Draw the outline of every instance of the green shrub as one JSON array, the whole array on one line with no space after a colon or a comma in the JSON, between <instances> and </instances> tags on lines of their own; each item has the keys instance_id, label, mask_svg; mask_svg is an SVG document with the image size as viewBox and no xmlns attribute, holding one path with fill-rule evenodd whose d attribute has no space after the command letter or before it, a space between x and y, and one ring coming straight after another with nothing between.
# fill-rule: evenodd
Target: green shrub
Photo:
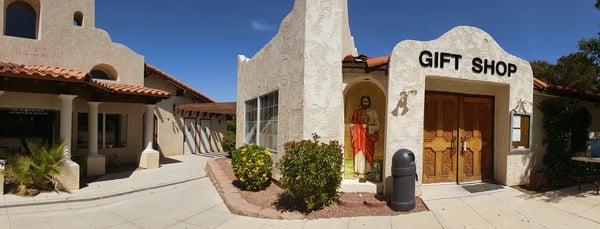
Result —
<instances>
[{"instance_id":1,"label":"green shrub","mask_svg":"<svg viewBox=\"0 0 600 229\"><path fill-rule=\"evenodd\" d=\"M227 131L224 136L222 142L222 146L224 151L228 153L228 157L231 157L232 152L235 150L236 140L236 125L235 120L228 120L227 123Z\"/></svg>"},{"instance_id":2,"label":"green shrub","mask_svg":"<svg viewBox=\"0 0 600 229\"><path fill-rule=\"evenodd\" d=\"M27 147L29 151L29 155L16 155L8 157L6 168L4 174L7 178L8 182L16 184L17 186L16 194L26 195L35 193L40 190L48 190L50 189L57 190L58 184L56 178L59 174L63 162L67 159L64 154L64 144L53 145L52 147L48 147L39 142L33 141L27 141Z\"/></svg>"},{"instance_id":3,"label":"green shrub","mask_svg":"<svg viewBox=\"0 0 600 229\"><path fill-rule=\"evenodd\" d=\"M546 153L543 159L545 175L558 182L558 186L567 182L570 175L587 173L585 168L577 168L577 164L570 159L577 153L587 151L587 144L589 137L588 129L591 123L591 116L587 109L580 103L576 100L560 99L548 99L541 103L540 108L543 113L544 141L546 145Z\"/></svg>"},{"instance_id":4,"label":"green shrub","mask_svg":"<svg viewBox=\"0 0 600 229\"><path fill-rule=\"evenodd\" d=\"M333 141L328 144L318 142L318 136L314 135L312 141L307 140L299 142L290 142L285 144L285 153L279 164L283 178L282 182L288 195L304 205L305 210L311 211L331 204L336 196L337 192L342 180L342 174L341 170L343 161L341 145L337 142Z\"/></svg>"},{"instance_id":5,"label":"green shrub","mask_svg":"<svg viewBox=\"0 0 600 229\"><path fill-rule=\"evenodd\" d=\"M232 158L232 165L235 175L238 179L241 188L246 190L255 191L264 189L270 185L273 166L271 155L271 152L263 147L255 145L247 145L233 151Z\"/></svg>"}]
</instances>

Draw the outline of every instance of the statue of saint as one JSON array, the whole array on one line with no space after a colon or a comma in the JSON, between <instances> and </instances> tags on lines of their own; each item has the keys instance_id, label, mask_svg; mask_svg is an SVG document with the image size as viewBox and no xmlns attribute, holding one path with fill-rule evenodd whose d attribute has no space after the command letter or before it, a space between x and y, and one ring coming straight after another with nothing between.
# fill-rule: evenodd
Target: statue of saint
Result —
<instances>
[{"instance_id":1,"label":"statue of saint","mask_svg":"<svg viewBox=\"0 0 600 229\"><path fill-rule=\"evenodd\" d=\"M360 107L354 110L350 126L351 141L354 163L354 174L359 177L359 179L364 180L367 173L369 173L373 164L373 160L375 149L375 144L378 139L378 132L380 128L380 124L378 116L374 109L371 108L371 98L368 96L363 96L360 100Z\"/></svg>"}]
</instances>

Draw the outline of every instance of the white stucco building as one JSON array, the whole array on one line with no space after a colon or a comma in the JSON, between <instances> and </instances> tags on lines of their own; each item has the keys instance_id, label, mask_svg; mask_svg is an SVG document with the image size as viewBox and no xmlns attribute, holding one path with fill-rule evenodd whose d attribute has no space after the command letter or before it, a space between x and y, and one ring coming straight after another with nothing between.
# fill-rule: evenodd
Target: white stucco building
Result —
<instances>
[{"instance_id":1,"label":"white stucco building","mask_svg":"<svg viewBox=\"0 0 600 229\"><path fill-rule=\"evenodd\" d=\"M540 84L534 85L534 78L529 62L508 53L487 33L476 27L458 26L432 41L403 41L397 44L389 56L374 58L359 55L348 25L348 0L296 0L293 9L283 21L276 36L251 58L238 56L237 145L258 144L273 150L276 161L284 154L283 143L307 139L315 132L325 141L334 140L343 143L345 159L343 189L350 191L391 192L391 162L393 154L402 148L414 151L418 180L416 186L418 194L422 184L463 183L490 181L506 185L528 184L531 171L540 166L543 149L541 119L534 105L547 97L547 90ZM368 106L378 114L377 134L367 135L373 147L372 173L365 183L359 182L353 170L354 137L351 132L358 122L355 116L368 96ZM597 131L600 127L596 118L590 129Z\"/></svg>"},{"instance_id":2,"label":"white stucco building","mask_svg":"<svg viewBox=\"0 0 600 229\"><path fill-rule=\"evenodd\" d=\"M160 154L167 156L196 153L222 151L220 144L225 128L225 121L234 115L233 104L217 104L212 99L157 68L145 63L144 57L123 45L112 42L108 33L95 27L95 0L0 0L0 31L4 31L0 38L0 160L14 153L25 152L25 139L40 139L50 144L65 142L67 156L87 165L83 175L96 176L104 174L108 156L119 159L122 164L132 163L144 168L158 168ZM62 171L61 180L64 189L71 190L79 188L80 165L70 159Z\"/></svg>"}]
</instances>

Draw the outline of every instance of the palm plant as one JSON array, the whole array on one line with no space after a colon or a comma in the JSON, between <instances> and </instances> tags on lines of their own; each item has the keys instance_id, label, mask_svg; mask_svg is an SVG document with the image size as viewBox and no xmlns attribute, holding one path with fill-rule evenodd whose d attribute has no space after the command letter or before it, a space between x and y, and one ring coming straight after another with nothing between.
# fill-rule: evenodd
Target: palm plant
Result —
<instances>
[{"instance_id":1,"label":"palm plant","mask_svg":"<svg viewBox=\"0 0 600 229\"><path fill-rule=\"evenodd\" d=\"M18 187L16 191L19 194L28 194L30 189L38 190L47 189L51 185L55 191L58 187L58 182L56 178L60 173L60 169L66 158L64 154L64 144L59 144L48 147L38 141L28 140L27 145L30 155L15 155L8 158L5 174L10 182L16 183Z\"/></svg>"}]
</instances>

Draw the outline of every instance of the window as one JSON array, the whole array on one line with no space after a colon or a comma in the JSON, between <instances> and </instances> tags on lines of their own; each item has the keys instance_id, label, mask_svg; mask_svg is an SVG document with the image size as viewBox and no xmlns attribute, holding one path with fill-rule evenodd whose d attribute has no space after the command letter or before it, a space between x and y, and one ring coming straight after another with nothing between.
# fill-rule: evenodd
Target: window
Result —
<instances>
[{"instance_id":1,"label":"window","mask_svg":"<svg viewBox=\"0 0 600 229\"><path fill-rule=\"evenodd\" d=\"M530 132L531 116L528 114L513 113L512 124L512 149L526 149L530 148Z\"/></svg>"},{"instance_id":2,"label":"window","mask_svg":"<svg viewBox=\"0 0 600 229\"><path fill-rule=\"evenodd\" d=\"M73 25L76 26L81 26L79 27L83 26L83 14L81 12L77 12L74 14Z\"/></svg>"},{"instance_id":3,"label":"window","mask_svg":"<svg viewBox=\"0 0 600 229\"><path fill-rule=\"evenodd\" d=\"M278 117L278 91L273 92L245 102L245 144L256 144L267 148L272 151L276 151L277 147Z\"/></svg>"},{"instance_id":4,"label":"window","mask_svg":"<svg viewBox=\"0 0 600 229\"><path fill-rule=\"evenodd\" d=\"M245 104L245 143L248 144L255 144L256 142L257 128L257 99L251 99L253 100L246 101Z\"/></svg>"},{"instance_id":5,"label":"window","mask_svg":"<svg viewBox=\"0 0 600 229\"><path fill-rule=\"evenodd\" d=\"M263 146L275 152L277 148L277 138L278 116L278 92L274 92L260 97L260 121L259 125L260 129L259 138L259 145Z\"/></svg>"},{"instance_id":6,"label":"window","mask_svg":"<svg viewBox=\"0 0 600 229\"><path fill-rule=\"evenodd\" d=\"M90 73L93 79L97 79L110 80L110 79L109 75L105 72L101 70L92 70Z\"/></svg>"},{"instance_id":7,"label":"window","mask_svg":"<svg viewBox=\"0 0 600 229\"><path fill-rule=\"evenodd\" d=\"M127 145L127 115L117 114L105 114L105 125L104 130L105 130L104 134L105 140L105 149L116 148L125 148Z\"/></svg>"},{"instance_id":8,"label":"window","mask_svg":"<svg viewBox=\"0 0 600 229\"><path fill-rule=\"evenodd\" d=\"M117 80L117 71L111 66L107 64L99 64L92 68L90 72L90 76L94 79L105 80Z\"/></svg>"},{"instance_id":9,"label":"window","mask_svg":"<svg viewBox=\"0 0 600 229\"><path fill-rule=\"evenodd\" d=\"M123 148L127 148L127 135L128 115L124 114L111 114L103 113L98 115L98 147L102 149ZM79 149L87 149L88 139L88 113L78 113L78 128L77 145Z\"/></svg>"},{"instance_id":10,"label":"window","mask_svg":"<svg viewBox=\"0 0 600 229\"><path fill-rule=\"evenodd\" d=\"M29 4L23 1L14 1L7 6L5 13L5 29L4 34L8 36L20 37L25 38L33 39L37 39L37 17L36 12L33 7Z\"/></svg>"}]
</instances>

